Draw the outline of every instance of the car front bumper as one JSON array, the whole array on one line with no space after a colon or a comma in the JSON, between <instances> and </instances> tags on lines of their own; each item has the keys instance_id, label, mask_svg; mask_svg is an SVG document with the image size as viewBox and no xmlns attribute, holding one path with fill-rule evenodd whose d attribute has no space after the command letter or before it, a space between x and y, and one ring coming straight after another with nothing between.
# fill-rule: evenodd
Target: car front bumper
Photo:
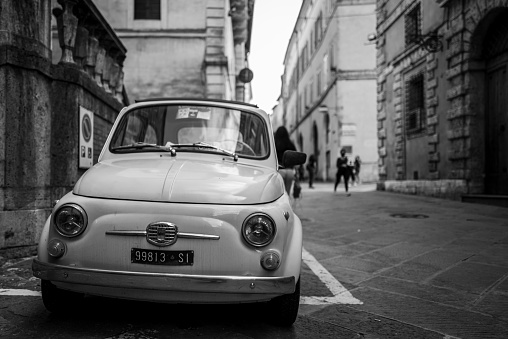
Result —
<instances>
[{"instance_id":1,"label":"car front bumper","mask_svg":"<svg viewBox=\"0 0 508 339\"><path fill-rule=\"evenodd\" d=\"M170 302L197 302L201 303L216 302L251 302L268 300L280 295L294 293L296 282L294 276L282 277L225 276L187 275L173 274L118 271L91 269L72 267L46 263L34 258L32 266L34 276L41 279L50 281L61 288L78 292L121 298Z\"/></svg>"}]
</instances>

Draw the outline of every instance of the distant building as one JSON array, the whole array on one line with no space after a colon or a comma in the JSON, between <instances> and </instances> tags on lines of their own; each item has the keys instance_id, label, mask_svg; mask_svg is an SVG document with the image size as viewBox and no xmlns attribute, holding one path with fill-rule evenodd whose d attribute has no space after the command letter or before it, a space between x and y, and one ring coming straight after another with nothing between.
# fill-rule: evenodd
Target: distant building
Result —
<instances>
[{"instance_id":1,"label":"distant building","mask_svg":"<svg viewBox=\"0 0 508 339\"><path fill-rule=\"evenodd\" d=\"M283 114L284 104L283 106L283 101L282 97L278 97L278 102L272 109L272 111L270 115L270 118L272 126L274 133L277 129L277 128L283 125L283 119L282 121Z\"/></svg>"},{"instance_id":2,"label":"distant building","mask_svg":"<svg viewBox=\"0 0 508 339\"><path fill-rule=\"evenodd\" d=\"M250 44L254 0L112 0L108 1L94 0L96 5L107 19L129 51L129 56L124 65L126 72L124 81L129 97L134 100L139 99L161 97L199 97L251 101L250 83L242 82L248 80L248 70L241 73L242 69L249 68L247 60Z\"/></svg>"},{"instance_id":3,"label":"distant building","mask_svg":"<svg viewBox=\"0 0 508 339\"><path fill-rule=\"evenodd\" d=\"M341 149L345 148L351 160L356 156L360 156L363 161L362 172L362 180L374 182L378 179L377 127L376 114L376 46L367 40L368 35L376 32L376 2L372 0L346 1L318 0L304 0L289 43L284 60L284 74L282 80L282 93L283 113L282 121L289 131L298 149L308 154L314 154L317 160L317 180L334 180L336 171L336 160Z\"/></svg>"},{"instance_id":4,"label":"distant building","mask_svg":"<svg viewBox=\"0 0 508 339\"><path fill-rule=\"evenodd\" d=\"M508 1L416 0L411 1L383 0L377 2L378 23L377 30L378 98L379 171L382 188L393 191L458 199L463 195L479 194L496 195L508 195L508 24Z\"/></svg>"}]
</instances>

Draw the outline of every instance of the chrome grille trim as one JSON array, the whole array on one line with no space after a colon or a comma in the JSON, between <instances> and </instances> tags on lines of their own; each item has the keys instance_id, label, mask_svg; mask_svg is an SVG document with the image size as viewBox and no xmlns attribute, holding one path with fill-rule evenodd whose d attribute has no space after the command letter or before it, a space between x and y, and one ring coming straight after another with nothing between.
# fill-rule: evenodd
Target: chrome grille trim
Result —
<instances>
[{"instance_id":1,"label":"chrome grille trim","mask_svg":"<svg viewBox=\"0 0 508 339\"><path fill-rule=\"evenodd\" d=\"M219 240L220 236L216 235L206 234L195 233L181 232L177 231L176 236L178 238L196 239L211 240ZM146 237L148 231L144 230L109 230L105 232L106 235L125 236L141 236Z\"/></svg>"},{"instance_id":2,"label":"chrome grille trim","mask_svg":"<svg viewBox=\"0 0 508 339\"><path fill-rule=\"evenodd\" d=\"M173 244L177 241L177 237L178 227L174 224L167 222L153 222L148 225L146 229L146 238L148 242L154 245L162 247L163 246L169 246Z\"/></svg>"}]
</instances>

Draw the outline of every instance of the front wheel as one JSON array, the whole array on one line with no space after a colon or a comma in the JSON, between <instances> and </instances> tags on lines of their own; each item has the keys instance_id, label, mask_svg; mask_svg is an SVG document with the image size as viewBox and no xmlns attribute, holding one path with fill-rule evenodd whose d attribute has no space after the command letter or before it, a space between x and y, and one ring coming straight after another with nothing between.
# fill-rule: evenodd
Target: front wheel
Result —
<instances>
[{"instance_id":1,"label":"front wheel","mask_svg":"<svg viewBox=\"0 0 508 339\"><path fill-rule=\"evenodd\" d=\"M66 312L71 308L75 307L76 303L82 299L82 295L77 293L60 289L48 280L41 280L41 288L43 303L47 310L53 313L62 313Z\"/></svg>"},{"instance_id":2,"label":"front wheel","mask_svg":"<svg viewBox=\"0 0 508 339\"><path fill-rule=\"evenodd\" d=\"M295 291L291 294L283 295L275 298L269 301L267 305L268 310L271 314L270 318L274 324L281 326L291 326L296 320L298 314L300 298L300 278L299 278L295 287Z\"/></svg>"}]
</instances>

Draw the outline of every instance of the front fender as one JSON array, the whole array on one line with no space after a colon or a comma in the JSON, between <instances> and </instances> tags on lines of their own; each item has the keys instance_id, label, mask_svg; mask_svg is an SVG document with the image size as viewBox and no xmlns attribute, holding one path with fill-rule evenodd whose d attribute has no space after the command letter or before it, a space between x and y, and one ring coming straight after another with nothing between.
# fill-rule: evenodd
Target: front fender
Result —
<instances>
[{"instance_id":1,"label":"front fender","mask_svg":"<svg viewBox=\"0 0 508 339\"><path fill-rule=\"evenodd\" d=\"M44 262L48 262L48 255L47 246L49 239L49 230L51 226L51 219L52 215L50 213L50 215L47 219L43 228L42 231L38 245L38 254L37 256L39 260Z\"/></svg>"}]
</instances>

